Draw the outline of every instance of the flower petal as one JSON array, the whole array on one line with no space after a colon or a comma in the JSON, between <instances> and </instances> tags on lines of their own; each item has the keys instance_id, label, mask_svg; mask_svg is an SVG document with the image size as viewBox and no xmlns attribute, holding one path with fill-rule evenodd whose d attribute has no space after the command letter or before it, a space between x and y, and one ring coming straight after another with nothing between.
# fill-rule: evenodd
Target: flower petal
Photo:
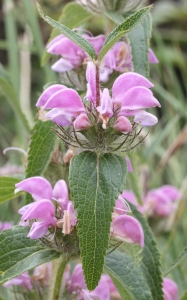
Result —
<instances>
[{"instance_id":1,"label":"flower petal","mask_svg":"<svg viewBox=\"0 0 187 300\"><path fill-rule=\"evenodd\" d=\"M155 54L152 49L149 49L148 56L149 62L153 64L157 64L159 62Z\"/></svg>"},{"instance_id":2,"label":"flower petal","mask_svg":"<svg viewBox=\"0 0 187 300\"><path fill-rule=\"evenodd\" d=\"M47 232L49 225L47 223L43 222L34 222L32 225L32 226L27 236L28 237L30 237L30 239L38 239L45 235L46 231Z\"/></svg>"},{"instance_id":3,"label":"flower petal","mask_svg":"<svg viewBox=\"0 0 187 300\"><path fill-rule=\"evenodd\" d=\"M53 85L47 88L42 94L38 100L36 104L36 106L44 106L47 102L51 96L52 96L57 92L67 87L63 86L65 85L56 84L54 85Z\"/></svg>"},{"instance_id":4,"label":"flower petal","mask_svg":"<svg viewBox=\"0 0 187 300\"><path fill-rule=\"evenodd\" d=\"M37 177L32 177L24 180L16 184L15 183L16 188L15 192L24 191L29 193L32 195L33 199L37 201L43 199L52 199L52 189L51 185L48 180L47 180L42 177L36 176Z\"/></svg>"},{"instance_id":5,"label":"flower petal","mask_svg":"<svg viewBox=\"0 0 187 300\"><path fill-rule=\"evenodd\" d=\"M133 217L123 214L124 215L117 216L113 221L111 225L111 230L110 228L111 234L115 239L129 243L139 244L142 247L144 247L144 233L140 223Z\"/></svg>"},{"instance_id":6,"label":"flower petal","mask_svg":"<svg viewBox=\"0 0 187 300\"><path fill-rule=\"evenodd\" d=\"M168 295L170 296L166 299L179 300L178 293L178 287L176 283L172 280L168 278L164 278L163 281L163 286L164 296L166 291L167 296Z\"/></svg>"},{"instance_id":7,"label":"flower petal","mask_svg":"<svg viewBox=\"0 0 187 300\"><path fill-rule=\"evenodd\" d=\"M65 112L64 110L56 108L55 108L51 110L44 116L47 118L48 118L53 122L59 125L60 126L68 126L72 124L72 118L74 115L75 114Z\"/></svg>"},{"instance_id":8,"label":"flower petal","mask_svg":"<svg viewBox=\"0 0 187 300\"><path fill-rule=\"evenodd\" d=\"M103 45L105 38L105 36L103 35L99 35L95 37L93 37L85 36L86 39L91 43L95 50L96 54L98 54L100 50Z\"/></svg>"},{"instance_id":9,"label":"flower petal","mask_svg":"<svg viewBox=\"0 0 187 300\"><path fill-rule=\"evenodd\" d=\"M51 108L61 108L68 111L69 112L84 112L85 110L82 100L79 95L75 90L68 88L61 90L56 93L50 97L48 101L45 105L44 108L50 109Z\"/></svg>"},{"instance_id":10,"label":"flower petal","mask_svg":"<svg viewBox=\"0 0 187 300\"><path fill-rule=\"evenodd\" d=\"M55 210L53 205L51 201L49 200L44 199L37 202L33 203L33 205L29 207L26 211L22 216L21 220L25 220L23 221L35 219L40 219L46 223L49 224L54 225L56 221L55 214Z\"/></svg>"},{"instance_id":11,"label":"flower petal","mask_svg":"<svg viewBox=\"0 0 187 300\"><path fill-rule=\"evenodd\" d=\"M71 61L78 60L79 62L80 63L83 59L85 55L85 52L77 45L68 38L64 36L61 35L61 38L57 38L47 46L47 52L48 52L55 55L60 55L64 57L64 58L68 58Z\"/></svg>"},{"instance_id":12,"label":"flower petal","mask_svg":"<svg viewBox=\"0 0 187 300\"><path fill-rule=\"evenodd\" d=\"M51 68L53 71L60 72L66 72L73 69L74 67L74 66L69 60L64 58L60 58L57 62L52 65Z\"/></svg>"},{"instance_id":13,"label":"flower petal","mask_svg":"<svg viewBox=\"0 0 187 300\"><path fill-rule=\"evenodd\" d=\"M93 62L88 62L87 66L86 75L87 83L88 81L87 88L87 92L85 96L86 99L92 101L94 103L96 103L96 67Z\"/></svg>"},{"instance_id":14,"label":"flower petal","mask_svg":"<svg viewBox=\"0 0 187 300\"><path fill-rule=\"evenodd\" d=\"M157 99L153 97L153 96L152 92L148 89L144 87L135 87L130 89L129 89L123 97L122 100L122 105L121 110L137 110L143 108L149 108L154 107L156 106L161 107L161 106Z\"/></svg>"},{"instance_id":15,"label":"flower petal","mask_svg":"<svg viewBox=\"0 0 187 300\"><path fill-rule=\"evenodd\" d=\"M133 72L129 72L119 76L114 82L112 89L113 101L115 103L119 103L120 105L122 101L124 98L125 93L126 94L128 90L134 87L140 86L144 87L149 88L153 87L154 85L144 77L141 75Z\"/></svg>"},{"instance_id":16,"label":"flower petal","mask_svg":"<svg viewBox=\"0 0 187 300\"><path fill-rule=\"evenodd\" d=\"M67 210L69 198L68 200L68 190L66 182L63 180L59 180L55 185L53 189L53 198L61 205L62 209L63 210Z\"/></svg>"},{"instance_id":17,"label":"flower petal","mask_svg":"<svg viewBox=\"0 0 187 300\"><path fill-rule=\"evenodd\" d=\"M103 119L108 118L110 118L113 114L113 105L112 100L110 96L109 91L106 87L103 91L101 99L101 106L97 107L97 111L99 112Z\"/></svg>"}]
</instances>

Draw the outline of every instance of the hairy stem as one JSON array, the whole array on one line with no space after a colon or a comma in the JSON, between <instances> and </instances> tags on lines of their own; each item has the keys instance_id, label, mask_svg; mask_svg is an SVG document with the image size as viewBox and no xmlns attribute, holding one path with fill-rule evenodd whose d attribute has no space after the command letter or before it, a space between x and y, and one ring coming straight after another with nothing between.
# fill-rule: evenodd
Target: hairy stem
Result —
<instances>
[{"instance_id":1,"label":"hairy stem","mask_svg":"<svg viewBox=\"0 0 187 300\"><path fill-rule=\"evenodd\" d=\"M56 258L53 262L52 269L52 275L50 280L50 284L48 293L48 297L47 300L59 300L60 293L62 282L62 278L67 262L67 258L66 260L65 256L61 255L57 260Z\"/></svg>"}]
</instances>

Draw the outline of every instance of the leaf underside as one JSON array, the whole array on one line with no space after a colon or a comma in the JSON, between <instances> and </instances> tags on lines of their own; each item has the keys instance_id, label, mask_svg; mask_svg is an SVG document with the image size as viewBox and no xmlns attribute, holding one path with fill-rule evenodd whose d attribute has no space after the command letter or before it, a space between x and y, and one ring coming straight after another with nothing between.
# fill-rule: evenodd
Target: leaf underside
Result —
<instances>
[{"instance_id":1,"label":"leaf underside","mask_svg":"<svg viewBox=\"0 0 187 300\"><path fill-rule=\"evenodd\" d=\"M76 156L71 160L69 181L70 185L71 196L78 214L78 232L84 275L88 289L93 290L98 284L101 275L103 271L104 259L108 245L109 233L111 220L111 216L115 202L122 190L124 186L126 175L126 163L124 159L114 154L107 154L97 155L96 153L85 151Z\"/></svg>"}]
</instances>

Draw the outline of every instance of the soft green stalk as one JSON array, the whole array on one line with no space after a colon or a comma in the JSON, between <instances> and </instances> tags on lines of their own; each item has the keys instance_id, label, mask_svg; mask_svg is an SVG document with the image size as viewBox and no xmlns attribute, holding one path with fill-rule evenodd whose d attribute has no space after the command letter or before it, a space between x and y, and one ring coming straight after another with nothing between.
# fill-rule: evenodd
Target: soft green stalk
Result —
<instances>
[{"instance_id":1,"label":"soft green stalk","mask_svg":"<svg viewBox=\"0 0 187 300\"><path fill-rule=\"evenodd\" d=\"M56 258L53 262L52 269L52 275L51 277L47 300L57 300L59 299L62 282L62 278L67 262L67 261L66 257L61 255L57 260Z\"/></svg>"}]
</instances>

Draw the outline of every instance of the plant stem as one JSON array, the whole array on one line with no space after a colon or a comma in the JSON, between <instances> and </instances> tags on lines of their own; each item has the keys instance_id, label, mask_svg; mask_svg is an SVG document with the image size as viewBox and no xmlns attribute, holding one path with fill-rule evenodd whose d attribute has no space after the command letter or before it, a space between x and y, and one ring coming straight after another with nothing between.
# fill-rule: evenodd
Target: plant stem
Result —
<instances>
[{"instance_id":1,"label":"plant stem","mask_svg":"<svg viewBox=\"0 0 187 300\"><path fill-rule=\"evenodd\" d=\"M52 275L51 277L47 300L58 300L60 295L60 291L62 283L62 278L67 262L67 258L66 260L65 256L61 255L57 260L56 258L53 262L52 269Z\"/></svg>"}]
</instances>

